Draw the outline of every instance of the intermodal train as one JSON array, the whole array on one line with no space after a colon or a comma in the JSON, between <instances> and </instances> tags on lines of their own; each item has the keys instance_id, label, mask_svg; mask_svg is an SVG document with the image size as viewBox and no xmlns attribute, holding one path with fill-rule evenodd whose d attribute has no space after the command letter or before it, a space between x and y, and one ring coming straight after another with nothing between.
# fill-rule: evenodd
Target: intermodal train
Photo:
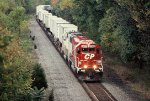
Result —
<instances>
[{"instance_id":1,"label":"intermodal train","mask_svg":"<svg viewBox=\"0 0 150 101\"><path fill-rule=\"evenodd\" d=\"M86 37L85 34L82 33L78 31L78 26L75 25L63 19L52 14L48 9L48 8L52 6L49 5L38 5L36 8L36 18L38 22L44 29L48 33L49 37L53 40L53 42L68 64L69 66L74 72L80 80L93 81L99 81L102 79L103 73L102 54L101 46L97 44L92 40Z\"/></svg>"}]
</instances>

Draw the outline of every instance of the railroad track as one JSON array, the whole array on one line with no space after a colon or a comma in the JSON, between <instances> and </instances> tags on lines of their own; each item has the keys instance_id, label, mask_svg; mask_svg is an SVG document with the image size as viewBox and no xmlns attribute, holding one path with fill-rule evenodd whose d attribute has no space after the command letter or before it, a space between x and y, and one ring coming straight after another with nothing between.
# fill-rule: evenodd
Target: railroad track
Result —
<instances>
[{"instance_id":1,"label":"railroad track","mask_svg":"<svg viewBox=\"0 0 150 101\"><path fill-rule=\"evenodd\" d=\"M84 82L79 80L80 83L83 87L92 100L93 101L117 101L112 95L101 83L97 82ZM61 56L63 59L63 57L54 43L51 35L44 27L43 23L42 25L39 21L37 21L39 25L42 29L47 37L48 37L49 41L51 41L54 46ZM65 62L67 63L66 60ZM74 71L73 73L75 74Z\"/></svg>"},{"instance_id":2,"label":"railroad track","mask_svg":"<svg viewBox=\"0 0 150 101\"><path fill-rule=\"evenodd\" d=\"M117 101L112 95L101 83L93 82L83 82L81 83L83 87L84 87L88 94L91 98L93 101Z\"/></svg>"}]
</instances>

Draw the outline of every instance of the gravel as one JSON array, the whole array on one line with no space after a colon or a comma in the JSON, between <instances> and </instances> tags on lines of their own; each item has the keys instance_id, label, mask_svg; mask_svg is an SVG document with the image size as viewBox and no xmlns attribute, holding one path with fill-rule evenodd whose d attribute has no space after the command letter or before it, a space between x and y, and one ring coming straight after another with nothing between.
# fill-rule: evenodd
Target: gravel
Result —
<instances>
[{"instance_id":1,"label":"gravel","mask_svg":"<svg viewBox=\"0 0 150 101\"><path fill-rule=\"evenodd\" d=\"M39 64L40 62L42 66L45 71L46 77L48 84L48 91L51 91L53 88L54 100L55 101L91 101L91 100L85 91L82 87L69 69L68 67L60 56L58 52L56 50L52 44L45 35L44 33L35 20L36 19L32 19L30 22L29 28L31 31L31 35L36 37L35 38L34 42L37 46L37 49L35 49L36 53L37 54L39 59Z\"/></svg>"},{"instance_id":2,"label":"gravel","mask_svg":"<svg viewBox=\"0 0 150 101\"><path fill-rule=\"evenodd\" d=\"M144 99L138 92L133 91L131 87L118 76L112 69L108 68L108 64L107 66L104 62L104 79L103 83L102 83L107 90L119 101L149 101L148 99Z\"/></svg>"}]
</instances>

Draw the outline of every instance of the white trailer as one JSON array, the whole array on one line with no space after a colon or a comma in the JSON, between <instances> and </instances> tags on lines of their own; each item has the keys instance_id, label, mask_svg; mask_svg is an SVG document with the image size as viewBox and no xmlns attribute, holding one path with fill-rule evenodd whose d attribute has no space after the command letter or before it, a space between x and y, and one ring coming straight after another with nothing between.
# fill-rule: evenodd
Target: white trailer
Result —
<instances>
[{"instance_id":1,"label":"white trailer","mask_svg":"<svg viewBox=\"0 0 150 101\"><path fill-rule=\"evenodd\" d=\"M43 5L40 5L36 7L36 16L40 15L39 14L39 12L41 9L42 11L44 7L43 6Z\"/></svg>"},{"instance_id":2,"label":"white trailer","mask_svg":"<svg viewBox=\"0 0 150 101\"><path fill-rule=\"evenodd\" d=\"M55 36L56 32L54 30L55 28L54 23L57 21L62 21L63 19L59 17L57 18L51 18L51 31Z\"/></svg>"},{"instance_id":3,"label":"white trailer","mask_svg":"<svg viewBox=\"0 0 150 101\"><path fill-rule=\"evenodd\" d=\"M53 26L52 21L54 19L58 19L58 17L56 16L49 16L49 22L48 22L50 26L49 27L51 32L53 33L52 30Z\"/></svg>"},{"instance_id":4,"label":"white trailer","mask_svg":"<svg viewBox=\"0 0 150 101\"><path fill-rule=\"evenodd\" d=\"M77 32L78 31L78 27L72 24L59 24L58 37L59 40L61 45L61 52L65 53L64 54L64 58L68 58L69 55L68 55L72 48L72 46L69 46L67 39L67 34L70 32Z\"/></svg>"},{"instance_id":5,"label":"white trailer","mask_svg":"<svg viewBox=\"0 0 150 101\"><path fill-rule=\"evenodd\" d=\"M40 10L38 14L38 18L41 22L43 18L42 15L42 11L44 10Z\"/></svg>"},{"instance_id":6,"label":"white trailer","mask_svg":"<svg viewBox=\"0 0 150 101\"><path fill-rule=\"evenodd\" d=\"M45 26L46 28L50 28L50 22L49 24L50 20L49 22L51 16L54 16L50 13L49 13L45 15Z\"/></svg>"},{"instance_id":7,"label":"white trailer","mask_svg":"<svg viewBox=\"0 0 150 101\"><path fill-rule=\"evenodd\" d=\"M48 21L47 17L49 14L49 12L48 11L44 11L43 14L43 22L45 26L47 19Z\"/></svg>"},{"instance_id":8,"label":"white trailer","mask_svg":"<svg viewBox=\"0 0 150 101\"><path fill-rule=\"evenodd\" d=\"M61 18L57 18L59 19L53 19L52 22L53 27L52 25L52 31L54 35L54 38L57 39L59 38L58 34L59 32L59 24L68 24L70 23L65 20Z\"/></svg>"},{"instance_id":9,"label":"white trailer","mask_svg":"<svg viewBox=\"0 0 150 101\"><path fill-rule=\"evenodd\" d=\"M39 11L44 10L46 8L51 8L51 6L49 5L40 5L36 6L36 15L38 16Z\"/></svg>"},{"instance_id":10,"label":"white trailer","mask_svg":"<svg viewBox=\"0 0 150 101\"><path fill-rule=\"evenodd\" d=\"M38 17L40 21L42 21L43 23L44 19L44 14L48 13L48 12L44 10L40 10L39 13L39 17Z\"/></svg>"},{"instance_id":11,"label":"white trailer","mask_svg":"<svg viewBox=\"0 0 150 101\"><path fill-rule=\"evenodd\" d=\"M59 39L59 32L60 28L59 25L62 24L67 24L71 23L67 21L63 19L63 20L60 21L58 20L54 22L54 30L56 34L55 34L57 39Z\"/></svg>"},{"instance_id":12,"label":"white trailer","mask_svg":"<svg viewBox=\"0 0 150 101\"><path fill-rule=\"evenodd\" d=\"M73 31L71 32L75 31L74 32L78 31L78 27L72 24L59 24L58 37L61 43L62 43L62 41L66 38L67 34L67 33Z\"/></svg>"}]
</instances>

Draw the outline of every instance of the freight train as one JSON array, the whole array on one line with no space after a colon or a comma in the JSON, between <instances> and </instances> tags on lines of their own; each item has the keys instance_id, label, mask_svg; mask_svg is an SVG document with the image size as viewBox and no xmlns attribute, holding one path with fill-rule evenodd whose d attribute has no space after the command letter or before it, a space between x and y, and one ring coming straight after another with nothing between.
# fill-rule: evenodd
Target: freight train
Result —
<instances>
[{"instance_id":1,"label":"freight train","mask_svg":"<svg viewBox=\"0 0 150 101\"><path fill-rule=\"evenodd\" d=\"M102 55L102 51L100 45L96 44L93 40L87 38L85 35L78 31L78 26L75 25L63 19L52 14L48 8L52 7L49 5L40 5L36 7L36 18L38 22L44 29L48 34L51 39L68 64L69 66L74 72L80 80L93 81L98 81L102 79L103 72Z\"/></svg>"}]
</instances>

